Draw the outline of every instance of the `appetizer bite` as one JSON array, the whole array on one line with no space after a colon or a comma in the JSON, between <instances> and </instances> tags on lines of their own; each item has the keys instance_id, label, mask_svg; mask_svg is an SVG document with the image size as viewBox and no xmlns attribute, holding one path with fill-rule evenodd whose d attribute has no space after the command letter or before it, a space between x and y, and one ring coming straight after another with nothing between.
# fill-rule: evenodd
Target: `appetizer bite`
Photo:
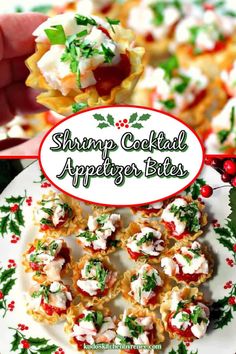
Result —
<instances>
[{"instance_id":1,"label":"appetizer bite","mask_svg":"<svg viewBox=\"0 0 236 354\"><path fill-rule=\"evenodd\" d=\"M121 227L121 222L119 214L106 213L95 216L90 215L88 219L87 227L79 231L78 235L76 235L77 240L80 245L87 251L94 254L100 254L104 255L116 251L119 242L118 237Z\"/></svg>"},{"instance_id":2,"label":"appetizer bite","mask_svg":"<svg viewBox=\"0 0 236 354\"><path fill-rule=\"evenodd\" d=\"M204 282L211 277L213 270L213 261L208 250L206 246L205 247L195 240L193 243L189 243L180 245L176 244L173 248L166 252L165 256L161 260L161 266L165 274L176 280L177 283L184 283L190 285L195 285L197 286Z\"/></svg>"},{"instance_id":3,"label":"appetizer bite","mask_svg":"<svg viewBox=\"0 0 236 354\"><path fill-rule=\"evenodd\" d=\"M205 205L198 200L194 200L189 196L177 196L169 201L167 205L164 209L161 215L161 221L165 228L167 232L167 236L176 240L194 240L197 238L203 233L202 229L207 223L207 215L204 211Z\"/></svg>"},{"instance_id":4,"label":"appetizer bite","mask_svg":"<svg viewBox=\"0 0 236 354\"><path fill-rule=\"evenodd\" d=\"M188 342L201 338L205 335L209 322L210 311L204 302L202 293L199 292L197 288L186 287L182 290L175 286L171 291L166 293L161 304L160 310L165 329L169 333L169 337Z\"/></svg>"},{"instance_id":5,"label":"appetizer bite","mask_svg":"<svg viewBox=\"0 0 236 354\"><path fill-rule=\"evenodd\" d=\"M162 324L154 312L151 312L146 309L136 308L132 308L125 310L118 323L117 331L117 335L115 339L115 344L148 345L156 345L162 343L165 339L164 334L164 329ZM143 350L134 349L132 350L124 349L120 351L120 354L131 353L135 353L139 354L143 353ZM149 349L147 353L157 353L157 351L153 349Z\"/></svg>"},{"instance_id":6,"label":"appetizer bite","mask_svg":"<svg viewBox=\"0 0 236 354\"><path fill-rule=\"evenodd\" d=\"M220 68L225 66L226 63L235 56L235 39L234 34L236 27L235 13L213 5L206 8L202 7L202 11L194 11L188 16L181 20L176 27L175 36L176 55L177 55L182 65L187 67L192 64L197 65L209 76L212 77L219 74Z\"/></svg>"},{"instance_id":7,"label":"appetizer bite","mask_svg":"<svg viewBox=\"0 0 236 354\"><path fill-rule=\"evenodd\" d=\"M35 239L33 243L28 244L27 250L23 255L23 263L26 272L33 272L33 279L41 284L47 280L50 281L60 281L63 275L65 275L70 268L71 258L71 250L63 239L41 238L43 239Z\"/></svg>"},{"instance_id":8,"label":"appetizer bite","mask_svg":"<svg viewBox=\"0 0 236 354\"><path fill-rule=\"evenodd\" d=\"M158 216L161 214L164 203L161 201L162 202L158 202L151 204L136 207L132 207L130 208L133 214L135 214L139 213L144 217L151 217Z\"/></svg>"},{"instance_id":9,"label":"appetizer bite","mask_svg":"<svg viewBox=\"0 0 236 354\"><path fill-rule=\"evenodd\" d=\"M123 29L119 24L118 20L103 19L98 17L89 17L79 14L69 12L49 19L38 27L33 34L36 38L37 45L35 54L26 61L31 72L26 82L28 86L45 91L38 96L37 101L56 112L65 116L84 108L125 102L132 92L143 71L142 59L144 52L143 48L134 47L134 36L132 31Z\"/></svg>"},{"instance_id":10,"label":"appetizer bite","mask_svg":"<svg viewBox=\"0 0 236 354\"><path fill-rule=\"evenodd\" d=\"M140 221L139 223L131 222L129 226L125 231L123 235L123 248L127 248L126 249L131 259L135 261L147 261L151 263L158 263L160 260L160 256L166 247L167 244L166 239L166 234L161 231L160 225L156 222L146 222Z\"/></svg>"},{"instance_id":11,"label":"appetizer bite","mask_svg":"<svg viewBox=\"0 0 236 354\"><path fill-rule=\"evenodd\" d=\"M70 343L76 346L78 351L81 353L88 353L88 351L84 349L84 345L91 345L101 343L113 343L116 336L116 320L115 316L112 316L109 309L101 306L85 307L81 304L70 308L67 314L67 321L65 325L65 331L70 337Z\"/></svg>"},{"instance_id":12,"label":"appetizer bite","mask_svg":"<svg viewBox=\"0 0 236 354\"><path fill-rule=\"evenodd\" d=\"M74 264L72 268L73 268L73 285L75 294L79 296L81 301L89 305L104 303L109 301L114 298L119 294L120 290L120 282L118 276L118 274L112 266L110 262L108 257L94 256L85 255L85 256L81 258L80 262Z\"/></svg>"},{"instance_id":13,"label":"appetizer bite","mask_svg":"<svg viewBox=\"0 0 236 354\"><path fill-rule=\"evenodd\" d=\"M231 98L224 107L221 112L212 119L211 124L211 128L208 133L205 137L205 146L208 153L213 154L223 153L226 154L234 154L236 151L236 123L235 119L236 109L236 98Z\"/></svg>"},{"instance_id":14,"label":"appetizer bite","mask_svg":"<svg viewBox=\"0 0 236 354\"><path fill-rule=\"evenodd\" d=\"M58 194L54 191L50 191L47 195L43 195L40 201L38 201L34 212L35 222L39 227L41 232L44 232L46 236L60 237L61 236L68 236L76 232L81 227L86 223L82 216L82 210L78 201L64 194Z\"/></svg>"},{"instance_id":15,"label":"appetizer bite","mask_svg":"<svg viewBox=\"0 0 236 354\"><path fill-rule=\"evenodd\" d=\"M29 291L26 295L26 301L27 313L32 316L35 320L49 324L54 324L59 322L64 319L67 311L71 304L72 300L72 295L69 289L69 287L58 281L51 282L47 282L40 284L37 283L31 287Z\"/></svg>"},{"instance_id":16,"label":"appetizer bite","mask_svg":"<svg viewBox=\"0 0 236 354\"><path fill-rule=\"evenodd\" d=\"M201 69L192 64L187 67L180 66L177 56L173 56L162 62L156 67L147 66L144 73L143 77L139 82L132 98L134 103L144 105L176 115L194 128L201 126L209 125L207 117L219 111L226 101L227 97L226 93L222 89L220 79L215 79L214 81L210 81L207 76L203 73Z\"/></svg>"},{"instance_id":17,"label":"appetizer bite","mask_svg":"<svg viewBox=\"0 0 236 354\"><path fill-rule=\"evenodd\" d=\"M135 305L140 305L143 307L147 307L153 310L157 308L160 304L163 293L169 288L166 279L156 268L151 265L147 264L142 264L139 268L125 272L123 278L121 282L121 290L123 297Z\"/></svg>"},{"instance_id":18,"label":"appetizer bite","mask_svg":"<svg viewBox=\"0 0 236 354\"><path fill-rule=\"evenodd\" d=\"M121 10L121 20L124 26L132 29L137 35L137 43L146 48L147 54L151 59L155 59L161 56L168 54L169 46L173 37L176 25L183 16L183 6L181 1L171 1L161 2L157 0L127 0L124 4Z\"/></svg>"}]
</instances>

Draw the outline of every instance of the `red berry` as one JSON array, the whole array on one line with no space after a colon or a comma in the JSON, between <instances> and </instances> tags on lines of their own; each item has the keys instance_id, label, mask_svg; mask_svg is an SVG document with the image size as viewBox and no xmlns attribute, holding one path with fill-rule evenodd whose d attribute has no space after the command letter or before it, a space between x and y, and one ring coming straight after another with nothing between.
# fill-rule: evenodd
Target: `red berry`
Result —
<instances>
[{"instance_id":1,"label":"red berry","mask_svg":"<svg viewBox=\"0 0 236 354\"><path fill-rule=\"evenodd\" d=\"M236 244L234 244L233 247L233 251L236 252Z\"/></svg>"},{"instance_id":2,"label":"red berry","mask_svg":"<svg viewBox=\"0 0 236 354\"><path fill-rule=\"evenodd\" d=\"M120 123L123 121L119 120L119 124Z\"/></svg>"},{"instance_id":3,"label":"red berry","mask_svg":"<svg viewBox=\"0 0 236 354\"><path fill-rule=\"evenodd\" d=\"M231 296L233 297L230 297L228 301L229 305L235 305L236 303L236 297L235 296Z\"/></svg>"},{"instance_id":4,"label":"red berry","mask_svg":"<svg viewBox=\"0 0 236 354\"><path fill-rule=\"evenodd\" d=\"M26 340L22 340L21 343L22 344L24 349L26 349L30 348L30 345L28 341Z\"/></svg>"},{"instance_id":5,"label":"red berry","mask_svg":"<svg viewBox=\"0 0 236 354\"><path fill-rule=\"evenodd\" d=\"M127 124L126 123L125 128L129 128L129 125Z\"/></svg>"},{"instance_id":6,"label":"red berry","mask_svg":"<svg viewBox=\"0 0 236 354\"><path fill-rule=\"evenodd\" d=\"M201 187L200 192L202 196L202 197L207 198L208 198L213 194L213 190L211 186L207 185L205 185Z\"/></svg>"},{"instance_id":7,"label":"red berry","mask_svg":"<svg viewBox=\"0 0 236 354\"><path fill-rule=\"evenodd\" d=\"M128 123L128 121L129 120L125 119L124 118L123 123Z\"/></svg>"},{"instance_id":8,"label":"red berry","mask_svg":"<svg viewBox=\"0 0 236 354\"><path fill-rule=\"evenodd\" d=\"M221 168L222 166L222 160L221 160L217 158L213 158L211 162L211 166L215 168Z\"/></svg>"},{"instance_id":9,"label":"red berry","mask_svg":"<svg viewBox=\"0 0 236 354\"><path fill-rule=\"evenodd\" d=\"M236 175L236 163L234 161L230 160L226 160L223 165L224 170L229 174L232 175Z\"/></svg>"},{"instance_id":10,"label":"red berry","mask_svg":"<svg viewBox=\"0 0 236 354\"><path fill-rule=\"evenodd\" d=\"M224 172L221 176L221 180L224 182L229 182L231 179L231 177L228 173Z\"/></svg>"},{"instance_id":11,"label":"red berry","mask_svg":"<svg viewBox=\"0 0 236 354\"><path fill-rule=\"evenodd\" d=\"M234 187L236 187L236 177L234 177L231 181L231 185Z\"/></svg>"},{"instance_id":12,"label":"red berry","mask_svg":"<svg viewBox=\"0 0 236 354\"><path fill-rule=\"evenodd\" d=\"M212 158L208 157L206 157L205 160L205 164L207 165L211 165L212 161Z\"/></svg>"},{"instance_id":13,"label":"red berry","mask_svg":"<svg viewBox=\"0 0 236 354\"><path fill-rule=\"evenodd\" d=\"M19 205L18 204L14 204L10 209L10 211L14 213L18 211L19 207Z\"/></svg>"},{"instance_id":14,"label":"red berry","mask_svg":"<svg viewBox=\"0 0 236 354\"><path fill-rule=\"evenodd\" d=\"M123 127L124 127L124 123L121 123L120 126Z\"/></svg>"},{"instance_id":15,"label":"red berry","mask_svg":"<svg viewBox=\"0 0 236 354\"><path fill-rule=\"evenodd\" d=\"M114 124L118 127L119 125L119 123Z\"/></svg>"},{"instance_id":16,"label":"red berry","mask_svg":"<svg viewBox=\"0 0 236 354\"><path fill-rule=\"evenodd\" d=\"M4 296L1 290L0 292L0 299L3 299Z\"/></svg>"}]
</instances>

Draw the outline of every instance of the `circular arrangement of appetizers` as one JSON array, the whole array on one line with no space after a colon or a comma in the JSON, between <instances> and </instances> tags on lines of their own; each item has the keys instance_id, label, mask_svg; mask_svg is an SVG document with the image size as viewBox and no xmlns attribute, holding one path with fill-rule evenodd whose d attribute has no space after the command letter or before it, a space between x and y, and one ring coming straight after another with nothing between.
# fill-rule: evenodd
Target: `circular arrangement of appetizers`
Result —
<instances>
[{"instance_id":1,"label":"circular arrangement of appetizers","mask_svg":"<svg viewBox=\"0 0 236 354\"><path fill-rule=\"evenodd\" d=\"M188 342L203 337L209 324L209 306L197 288L213 276L213 252L201 239L204 234L204 227L207 223L207 209L201 200L195 199L187 192L159 203L135 209L118 209L110 207L88 206L51 189L35 203L33 210L37 237L27 245L23 255L22 264L31 281L25 296L26 311L36 320L50 325L64 322L64 329L68 337L68 342L81 353L90 353L84 346L104 343L110 345L146 345L153 346L165 342L167 336ZM220 163L217 158L207 162L221 172L221 167L232 174L234 161L227 159ZM122 314L112 310L111 304L120 298L127 302L128 309ZM128 257L133 264L129 269L124 269L117 260L117 256ZM127 349L123 347L121 353L143 354L142 349ZM153 354L158 352L150 347L147 354ZM77 256L76 247L80 251Z\"/></svg>"}]
</instances>

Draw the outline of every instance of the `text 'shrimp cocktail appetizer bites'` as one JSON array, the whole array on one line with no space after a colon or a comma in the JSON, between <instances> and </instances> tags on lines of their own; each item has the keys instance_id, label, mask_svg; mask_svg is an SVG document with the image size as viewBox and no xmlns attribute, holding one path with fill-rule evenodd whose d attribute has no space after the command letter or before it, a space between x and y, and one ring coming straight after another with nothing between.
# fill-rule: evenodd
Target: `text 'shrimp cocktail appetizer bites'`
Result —
<instances>
[{"instance_id":1,"label":"text 'shrimp cocktail appetizer bites'","mask_svg":"<svg viewBox=\"0 0 236 354\"><path fill-rule=\"evenodd\" d=\"M34 280L41 283L47 280L52 281L60 281L62 276L67 274L67 273L71 267L71 251L66 242L62 238L57 239L45 237L41 239L35 239L33 243L29 243L26 251L23 255L23 263L26 272L32 272Z\"/></svg>"},{"instance_id":2,"label":"text 'shrimp cocktail appetizer bites'","mask_svg":"<svg viewBox=\"0 0 236 354\"><path fill-rule=\"evenodd\" d=\"M86 255L79 259L81 260L72 266L73 270L73 283L74 293L79 296L80 300L84 303L90 305L108 302L119 294L120 290L120 280L117 272L112 265L108 257Z\"/></svg>"},{"instance_id":3,"label":"text 'shrimp cocktail appetizer bites'","mask_svg":"<svg viewBox=\"0 0 236 354\"><path fill-rule=\"evenodd\" d=\"M176 338L185 341L190 342L196 339L202 338L205 334L210 321L209 322L210 311L208 307L204 302L202 293L199 292L197 288L186 287L182 289L175 287L164 295L160 309L165 329L169 334L170 338Z\"/></svg>"},{"instance_id":4,"label":"text 'shrimp cocktail appetizer bites'","mask_svg":"<svg viewBox=\"0 0 236 354\"><path fill-rule=\"evenodd\" d=\"M67 321L65 325L65 331L70 338L70 343L75 346L80 353L90 353L91 351L84 350L84 345L91 345L100 343L113 344L116 337L116 333L117 321L115 316L112 316L111 311L107 308L100 305L90 307L80 304L70 308L67 314Z\"/></svg>"},{"instance_id":5,"label":"text 'shrimp cocktail appetizer bites'","mask_svg":"<svg viewBox=\"0 0 236 354\"><path fill-rule=\"evenodd\" d=\"M131 94L143 70L142 59L145 49L134 46L134 35L132 31L121 27L118 20L104 19L97 17L88 17L78 14L69 12L49 19L37 28L34 33L37 45L35 54L26 61L31 73L26 81L27 85L43 91L37 98L39 103L65 116L78 111L82 108L123 103Z\"/></svg>"},{"instance_id":6,"label":"text 'shrimp cocktail appetizer bites'","mask_svg":"<svg viewBox=\"0 0 236 354\"><path fill-rule=\"evenodd\" d=\"M101 254L103 255L115 252L120 243L119 239L119 235L121 232L121 218L119 214L112 213L104 213L96 215L89 215L87 226L85 229L81 229L76 236L78 243L87 251L93 254Z\"/></svg>"},{"instance_id":7,"label":"text 'shrimp cocktail appetizer bites'","mask_svg":"<svg viewBox=\"0 0 236 354\"><path fill-rule=\"evenodd\" d=\"M203 234L203 228L207 223L207 215L204 210L206 206L201 202L197 200L193 200L190 196L177 196L171 200L163 210L161 216L161 220L168 234L168 237L172 238L177 241L194 240Z\"/></svg>"}]
</instances>

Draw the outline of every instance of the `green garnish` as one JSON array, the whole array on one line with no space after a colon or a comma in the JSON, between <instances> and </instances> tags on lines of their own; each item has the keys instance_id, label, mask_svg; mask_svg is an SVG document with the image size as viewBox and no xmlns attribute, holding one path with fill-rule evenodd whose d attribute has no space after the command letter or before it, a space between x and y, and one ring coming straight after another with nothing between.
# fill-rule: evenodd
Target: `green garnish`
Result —
<instances>
[{"instance_id":1,"label":"green garnish","mask_svg":"<svg viewBox=\"0 0 236 354\"><path fill-rule=\"evenodd\" d=\"M82 15L76 14L75 17L77 25L85 26L89 25L96 26L98 25L96 21L91 17L84 16Z\"/></svg>"},{"instance_id":2,"label":"green garnish","mask_svg":"<svg viewBox=\"0 0 236 354\"><path fill-rule=\"evenodd\" d=\"M97 236L94 232L90 231L86 230L88 231L81 232L78 236L77 234L77 237L81 237L86 239L87 242L91 242L97 240Z\"/></svg>"},{"instance_id":3,"label":"green garnish","mask_svg":"<svg viewBox=\"0 0 236 354\"><path fill-rule=\"evenodd\" d=\"M165 72L165 78L168 80L170 80L173 76L174 71L179 68L179 64L178 60L176 56L173 56L171 57L160 64L159 67L163 69Z\"/></svg>"},{"instance_id":4,"label":"green garnish","mask_svg":"<svg viewBox=\"0 0 236 354\"><path fill-rule=\"evenodd\" d=\"M100 45L102 46L102 50L104 55L104 62L107 63L111 63L113 58L115 55L109 47L104 46L104 44Z\"/></svg>"},{"instance_id":5,"label":"green garnish","mask_svg":"<svg viewBox=\"0 0 236 354\"><path fill-rule=\"evenodd\" d=\"M152 291L156 288L157 284L157 280L155 274L156 273L152 273L152 275L151 276L146 273L144 273L143 276L144 281L145 281L143 285L143 290L149 292L147 291Z\"/></svg>"},{"instance_id":6,"label":"green garnish","mask_svg":"<svg viewBox=\"0 0 236 354\"><path fill-rule=\"evenodd\" d=\"M106 284L106 279L109 272L109 270L105 269L101 261L97 259L92 259L94 260L89 260L87 265L86 266L85 273L88 278L88 279L97 280L99 284L99 289L104 292ZM89 275L91 271L95 266L96 274L95 276L91 276Z\"/></svg>"},{"instance_id":7,"label":"green garnish","mask_svg":"<svg viewBox=\"0 0 236 354\"><path fill-rule=\"evenodd\" d=\"M52 25L50 29L46 29L44 30L49 40L52 45L61 45L66 43L66 37L63 26L61 25L54 25L53 27Z\"/></svg>"},{"instance_id":8,"label":"green garnish","mask_svg":"<svg viewBox=\"0 0 236 354\"><path fill-rule=\"evenodd\" d=\"M46 14L52 9L52 5L38 5L36 6L35 6L32 8L31 9L32 12L37 12Z\"/></svg>"},{"instance_id":9,"label":"green garnish","mask_svg":"<svg viewBox=\"0 0 236 354\"><path fill-rule=\"evenodd\" d=\"M200 221L197 215L199 211L198 206L196 202L191 202L184 206L177 206L173 204L170 209L170 212L174 214L174 216L178 218L181 222L185 222L186 223L186 227L189 232L196 232L200 230L201 226Z\"/></svg>"},{"instance_id":10,"label":"green garnish","mask_svg":"<svg viewBox=\"0 0 236 354\"><path fill-rule=\"evenodd\" d=\"M97 223L101 224L99 225L104 225L109 219L110 215L109 217L109 214L101 214L100 216L96 218Z\"/></svg>"},{"instance_id":11,"label":"green garnish","mask_svg":"<svg viewBox=\"0 0 236 354\"><path fill-rule=\"evenodd\" d=\"M53 214L53 210L49 208L48 208L43 207L40 209L50 216L54 215Z\"/></svg>"},{"instance_id":12,"label":"green garnish","mask_svg":"<svg viewBox=\"0 0 236 354\"><path fill-rule=\"evenodd\" d=\"M120 20L115 19L111 19L107 17L106 18L106 19L110 26L114 34L115 32L114 25L119 25L120 24Z\"/></svg>"},{"instance_id":13,"label":"green garnish","mask_svg":"<svg viewBox=\"0 0 236 354\"><path fill-rule=\"evenodd\" d=\"M190 78L184 75L180 75L181 82L175 85L174 90L179 93L183 93L185 91L189 84L190 80Z\"/></svg>"},{"instance_id":14,"label":"green garnish","mask_svg":"<svg viewBox=\"0 0 236 354\"><path fill-rule=\"evenodd\" d=\"M120 344L126 344L130 343L130 338L122 336L118 334L117 335L116 337L120 340Z\"/></svg>"},{"instance_id":15,"label":"green garnish","mask_svg":"<svg viewBox=\"0 0 236 354\"><path fill-rule=\"evenodd\" d=\"M86 103L81 102L79 103L74 103L72 106L72 112L75 113L79 112L81 110L86 108L87 106L88 108L88 104Z\"/></svg>"},{"instance_id":16,"label":"green garnish","mask_svg":"<svg viewBox=\"0 0 236 354\"><path fill-rule=\"evenodd\" d=\"M154 236L153 232L149 232L143 236L137 243L137 246L140 246L144 243L151 241L153 241L154 237Z\"/></svg>"},{"instance_id":17,"label":"green garnish","mask_svg":"<svg viewBox=\"0 0 236 354\"><path fill-rule=\"evenodd\" d=\"M186 255L182 255L183 257L190 266L191 263L191 258L190 257Z\"/></svg>"},{"instance_id":18,"label":"green garnish","mask_svg":"<svg viewBox=\"0 0 236 354\"><path fill-rule=\"evenodd\" d=\"M226 141L229 136L234 129L235 127L235 107L232 107L230 115L230 127L227 131L227 129L224 129L218 132L217 135L219 142L222 144Z\"/></svg>"},{"instance_id":19,"label":"green garnish","mask_svg":"<svg viewBox=\"0 0 236 354\"><path fill-rule=\"evenodd\" d=\"M136 317L132 316L127 316L125 320L125 325L129 328L130 332L130 333L134 338L138 338L140 334L142 334L144 332L143 327L138 324L136 320Z\"/></svg>"},{"instance_id":20,"label":"green garnish","mask_svg":"<svg viewBox=\"0 0 236 354\"><path fill-rule=\"evenodd\" d=\"M164 106L167 110L171 110L175 108L176 107L176 103L174 99L167 99L169 100L162 101L162 100L160 101Z\"/></svg>"},{"instance_id":21,"label":"green garnish","mask_svg":"<svg viewBox=\"0 0 236 354\"><path fill-rule=\"evenodd\" d=\"M102 326L104 317L102 312L100 311L95 311L88 314L88 315L83 318L80 319L80 321L86 321L95 323L95 324L99 329Z\"/></svg>"}]
</instances>

